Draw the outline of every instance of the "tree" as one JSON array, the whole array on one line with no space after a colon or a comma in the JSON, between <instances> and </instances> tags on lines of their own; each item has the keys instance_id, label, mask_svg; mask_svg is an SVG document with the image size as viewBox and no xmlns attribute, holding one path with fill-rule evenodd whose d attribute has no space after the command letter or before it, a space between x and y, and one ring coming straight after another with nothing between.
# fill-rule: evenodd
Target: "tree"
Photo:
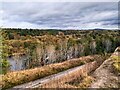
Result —
<instances>
[{"instance_id":1,"label":"tree","mask_svg":"<svg viewBox=\"0 0 120 90\"><path fill-rule=\"evenodd\" d=\"M1 30L0 31L0 69L1 67L0 71L1 69L0 73L2 74L3 72L3 74L7 73L7 69L8 70L10 65L8 61L7 62L8 52L8 46L3 43L5 40L5 36L6 36L4 32Z\"/></svg>"}]
</instances>

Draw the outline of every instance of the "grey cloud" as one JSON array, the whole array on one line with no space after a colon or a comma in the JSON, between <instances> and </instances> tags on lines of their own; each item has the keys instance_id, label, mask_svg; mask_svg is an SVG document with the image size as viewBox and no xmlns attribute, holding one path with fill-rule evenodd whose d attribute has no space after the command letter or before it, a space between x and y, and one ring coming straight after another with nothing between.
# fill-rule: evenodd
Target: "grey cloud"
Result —
<instances>
[{"instance_id":1,"label":"grey cloud","mask_svg":"<svg viewBox=\"0 0 120 90\"><path fill-rule=\"evenodd\" d=\"M12 22L10 23L16 24L14 23L18 24L21 23L22 27L24 23L22 25L22 21L27 23L27 27L26 28L33 28L28 26L29 23L31 26L35 25L37 29L38 28L42 27L55 28L69 28L67 27L75 28L80 27L78 28L83 28L87 26L88 26L89 29L89 26L94 28L97 27L111 27L111 29L114 24L116 27L117 22L118 14L117 16L118 10L118 8L117 3L112 2L108 2L100 3L102 2L97 3L93 2L94 3L77 3L73 2L69 3L68 2L60 3L41 3L43 2L35 3L30 2L24 3L25 2L20 3L16 2L11 3L9 2L7 3L3 3L3 8L2 6L3 14L3 22L5 22L5 27L7 27L7 23ZM19 26L19 27L23 28L20 26ZM12 25L14 26L16 25ZM24 26L25 27L25 25Z\"/></svg>"}]
</instances>

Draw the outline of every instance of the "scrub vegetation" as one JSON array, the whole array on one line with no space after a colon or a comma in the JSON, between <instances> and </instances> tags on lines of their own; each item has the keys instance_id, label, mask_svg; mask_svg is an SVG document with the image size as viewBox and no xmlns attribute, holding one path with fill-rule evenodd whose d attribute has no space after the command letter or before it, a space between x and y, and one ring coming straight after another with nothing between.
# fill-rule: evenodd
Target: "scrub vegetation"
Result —
<instances>
[{"instance_id":1,"label":"scrub vegetation","mask_svg":"<svg viewBox=\"0 0 120 90\"><path fill-rule=\"evenodd\" d=\"M9 88L17 85L36 80L56 73L61 72L74 67L79 66L86 65L87 63L96 61L98 64L102 64L110 55L110 54L114 52L117 47L120 46L120 31L118 30L66 30L54 30L50 29L46 30L32 29L21 29L7 28L3 28L0 32L1 39L0 37L1 46L0 44L1 56L0 60L1 66L0 64L1 71L0 71L2 79L0 82L0 86L1 85L3 89ZM89 87L92 82L94 78L90 76L80 77L78 80L75 74L75 79L60 85L66 86L83 88L85 87ZM24 66L24 70L22 69L14 71L13 71L9 68L12 66L9 60L9 58L16 58L15 60L19 60L18 58L20 58L26 54L27 58L22 65ZM115 56L112 57L113 61L113 66L116 70L120 71L119 62L119 57ZM95 65L95 67L96 67L100 65ZM19 65L19 62L18 64L15 65Z\"/></svg>"},{"instance_id":2,"label":"scrub vegetation","mask_svg":"<svg viewBox=\"0 0 120 90\"><path fill-rule=\"evenodd\" d=\"M82 56L97 54L105 55L105 54L114 52L115 48L119 46L120 44L120 35L119 37L120 31L118 30L119 31L115 30L55 30L49 29L49 30L29 29L18 29L4 28L1 30L1 34L3 38L2 41L2 58L1 63L3 63L2 65L6 67L4 68L9 68L9 62L6 61L7 57L16 57L14 56L20 57L23 55L29 56L28 57L24 64L26 70L27 69L33 68L35 67L53 63L60 62L73 58L78 58Z\"/></svg>"}]
</instances>

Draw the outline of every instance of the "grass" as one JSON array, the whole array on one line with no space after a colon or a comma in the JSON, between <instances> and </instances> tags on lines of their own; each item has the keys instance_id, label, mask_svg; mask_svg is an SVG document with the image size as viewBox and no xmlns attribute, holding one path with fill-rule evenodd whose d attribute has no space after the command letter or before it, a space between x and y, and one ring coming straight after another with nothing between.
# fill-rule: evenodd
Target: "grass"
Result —
<instances>
[{"instance_id":1,"label":"grass","mask_svg":"<svg viewBox=\"0 0 120 90\"><path fill-rule=\"evenodd\" d=\"M59 63L52 64L41 67L36 68L32 69L25 70L21 71L17 71L8 73L2 76L2 81L0 81L0 86L1 84L3 89L9 88L20 84L21 84L31 81L41 78L45 77L46 76L47 76L63 71L77 66L82 65L86 62L90 62L92 60L96 60L102 57L99 55L92 55L94 56L89 56L83 57L76 59L74 59L66 61Z\"/></svg>"},{"instance_id":2,"label":"grass","mask_svg":"<svg viewBox=\"0 0 120 90\"><path fill-rule=\"evenodd\" d=\"M64 83L69 86L69 85L74 87L77 88L88 88L92 82L93 80L94 82L94 78L88 75L89 73L84 74L86 73L82 73L80 77L77 77L71 81L67 83Z\"/></svg>"},{"instance_id":3,"label":"grass","mask_svg":"<svg viewBox=\"0 0 120 90\"><path fill-rule=\"evenodd\" d=\"M52 79L54 80L52 80L48 83L42 85L38 88L87 88L89 85L90 87L90 85L94 79L93 77L89 76L88 77L88 72L86 72L82 73L81 70L79 70L75 72L70 74L68 73L67 75L60 79L56 80ZM90 68L93 69L95 68ZM83 69L85 69L84 67Z\"/></svg>"},{"instance_id":4,"label":"grass","mask_svg":"<svg viewBox=\"0 0 120 90\"><path fill-rule=\"evenodd\" d=\"M119 56L120 51L120 47L118 47L115 53L117 53L111 57L114 63L113 62L113 66L117 72L118 71L120 74L120 54Z\"/></svg>"},{"instance_id":5,"label":"grass","mask_svg":"<svg viewBox=\"0 0 120 90\"><path fill-rule=\"evenodd\" d=\"M81 82L82 83L79 83L77 87L80 88L88 88L94 79L94 78L90 76L86 76Z\"/></svg>"},{"instance_id":6,"label":"grass","mask_svg":"<svg viewBox=\"0 0 120 90\"><path fill-rule=\"evenodd\" d=\"M119 72L120 72L120 58L117 56L113 56L112 58L114 61L113 65L115 69Z\"/></svg>"}]
</instances>

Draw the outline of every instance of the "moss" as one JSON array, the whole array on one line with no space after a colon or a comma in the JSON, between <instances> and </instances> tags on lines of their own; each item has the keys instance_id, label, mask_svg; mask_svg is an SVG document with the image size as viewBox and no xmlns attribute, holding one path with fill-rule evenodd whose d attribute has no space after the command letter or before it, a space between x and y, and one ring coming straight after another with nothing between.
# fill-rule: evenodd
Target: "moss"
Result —
<instances>
[{"instance_id":1,"label":"moss","mask_svg":"<svg viewBox=\"0 0 120 90\"><path fill-rule=\"evenodd\" d=\"M116 71L120 72L120 60L119 56L112 56L112 59L114 63L113 62L113 67L114 67Z\"/></svg>"},{"instance_id":2,"label":"moss","mask_svg":"<svg viewBox=\"0 0 120 90\"><path fill-rule=\"evenodd\" d=\"M120 56L112 56L112 58L114 61L115 62L120 62Z\"/></svg>"},{"instance_id":3,"label":"moss","mask_svg":"<svg viewBox=\"0 0 120 90\"><path fill-rule=\"evenodd\" d=\"M117 71L118 70L120 73L120 63L114 63L113 65Z\"/></svg>"}]
</instances>

